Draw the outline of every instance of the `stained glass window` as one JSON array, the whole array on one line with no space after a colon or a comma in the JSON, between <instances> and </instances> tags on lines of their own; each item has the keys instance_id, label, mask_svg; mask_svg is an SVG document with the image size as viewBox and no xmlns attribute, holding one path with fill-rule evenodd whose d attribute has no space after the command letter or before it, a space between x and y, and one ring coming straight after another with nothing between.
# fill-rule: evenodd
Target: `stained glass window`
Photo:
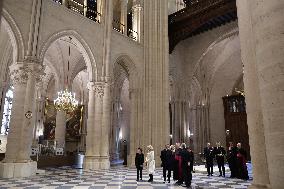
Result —
<instances>
[{"instance_id":1,"label":"stained glass window","mask_svg":"<svg viewBox=\"0 0 284 189\"><path fill-rule=\"evenodd\" d=\"M15 88L11 87L10 87L6 93L5 96L3 112L2 122L1 129L1 134L3 135L7 135L9 131L10 119L12 106L13 94L13 89Z\"/></svg>"}]
</instances>

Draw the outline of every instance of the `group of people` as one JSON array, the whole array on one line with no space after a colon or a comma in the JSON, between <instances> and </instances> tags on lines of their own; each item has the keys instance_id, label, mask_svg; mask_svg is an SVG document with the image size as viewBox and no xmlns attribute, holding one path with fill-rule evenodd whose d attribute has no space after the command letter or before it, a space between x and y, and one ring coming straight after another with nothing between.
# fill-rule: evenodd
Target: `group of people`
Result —
<instances>
[{"instance_id":1,"label":"group of people","mask_svg":"<svg viewBox=\"0 0 284 189\"><path fill-rule=\"evenodd\" d=\"M176 145L168 145L170 144L165 145L165 149L162 150L160 155L161 161L161 165L163 168L163 172L164 184L167 180L170 184L170 179L173 172L173 180L176 180L178 185L182 185L184 182L186 187L190 187L191 185L193 166L194 159L194 155L191 149L186 147L185 143L179 144L181 143L176 143ZM148 173L150 178L149 178L148 182L153 182L153 176L155 169L155 164L153 147L151 145L147 147L148 153L144 162L144 155L141 148L138 148L135 159L135 165L137 169L137 181L142 180L142 172L144 163L146 164Z\"/></svg>"},{"instance_id":2,"label":"group of people","mask_svg":"<svg viewBox=\"0 0 284 189\"><path fill-rule=\"evenodd\" d=\"M235 147L231 141L228 149L227 154L225 148L220 145L220 142L216 142L216 147L212 147L210 143L207 143L207 147L205 148L204 149L204 157L206 161L206 164L208 176L212 176L213 174L213 170L214 160L215 158L219 169L220 176L226 177L225 176L225 167L224 165L225 161L225 157L227 157L227 159L231 173L231 178L236 178L248 180L249 178L246 163L247 155L245 150L241 147L241 143L238 143Z\"/></svg>"},{"instance_id":3,"label":"group of people","mask_svg":"<svg viewBox=\"0 0 284 189\"><path fill-rule=\"evenodd\" d=\"M162 150L160 155L161 161L161 165L163 168L163 172L164 184L167 180L169 184L173 172L173 180L177 181L176 184L181 185L184 183L187 188L191 186L192 175L194 160L194 155L193 151L189 148L187 148L185 143L176 143L176 145L165 145L165 149ZM246 151L241 147L241 143L238 143L235 147L231 141L227 153L226 152L225 148L221 146L220 142L216 142L216 147L212 147L210 143L207 143L207 147L204 150L204 157L205 157L208 176L213 176L213 170L214 160L215 158L219 169L220 176L225 177L225 158L226 156L231 172L231 178L249 179L248 174L246 163L246 157L247 159ZM148 182L153 182L153 176L155 169L155 161L154 150L150 144L147 148L147 155L145 160L144 155L141 148L138 148L135 158L135 165L137 169L137 181L142 180L142 175L143 165L146 164L147 170L149 177Z\"/></svg>"}]
</instances>

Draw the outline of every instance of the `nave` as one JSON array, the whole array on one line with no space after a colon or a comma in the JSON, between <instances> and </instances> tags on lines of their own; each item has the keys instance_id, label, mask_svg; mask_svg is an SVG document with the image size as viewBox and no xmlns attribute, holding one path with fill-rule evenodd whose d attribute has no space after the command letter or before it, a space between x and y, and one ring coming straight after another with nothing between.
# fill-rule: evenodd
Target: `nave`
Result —
<instances>
[{"instance_id":1,"label":"nave","mask_svg":"<svg viewBox=\"0 0 284 189\"><path fill-rule=\"evenodd\" d=\"M159 167L154 175L154 182L152 183L147 182L148 178L146 170L143 170L143 180L138 182L136 180L136 169L117 166L107 170L94 171L90 170L74 169L70 167L52 168L48 168L43 172L29 178L23 178L19 179L15 178L7 179L0 179L0 183L1 189L11 188L16 189L36 189L40 188L49 189L72 189L70 188L79 189L114 189L118 188L123 189L135 189L133 188L149 189L153 188L158 189L167 189L184 188L184 187L175 185L174 181L164 184L162 176L162 169ZM214 165L214 176L208 178L204 165L194 167L197 173L193 173L192 189L217 189L222 188L246 189L251 183L251 165L248 164L250 179L246 181L238 179L233 179L229 178L229 170L226 166L226 178L218 177L218 168Z\"/></svg>"}]
</instances>

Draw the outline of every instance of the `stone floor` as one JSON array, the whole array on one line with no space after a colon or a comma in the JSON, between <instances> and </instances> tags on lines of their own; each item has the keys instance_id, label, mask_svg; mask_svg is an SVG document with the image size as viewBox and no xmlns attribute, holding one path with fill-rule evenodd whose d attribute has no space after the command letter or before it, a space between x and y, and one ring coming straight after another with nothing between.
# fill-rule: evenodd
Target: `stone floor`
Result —
<instances>
[{"instance_id":1,"label":"stone floor","mask_svg":"<svg viewBox=\"0 0 284 189\"><path fill-rule=\"evenodd\" d=\"M168 189L183 188L183 187L175 185L173 181L168 184L164 184L162 178L162 169L157 169L154 179L155 182L149 183L146 181L148 178L145 170L143 173L143 181L136 182L136 170L123 167L114 167L109 170L103 171L96 171L73 169L70 167L63 167L61 168L51 168L44 170L46 171L30 178L18 179L0 179L0 189L12 188L15 189L19 188L30 189L44 188L49 189L57 189L81 188L98 189L107 188L111 189L113 188L130 189L134 188L149 189L147 188ZM196 173L193 174L192 189L214 189L225 188L246 189L250 184L252 180L246 181L235 179L229 179L229 172L226 178L218 177L217 167L214 167L214 176L208 178L205 172L204 165L195 167Z\"/></svg>"}]
</instances>

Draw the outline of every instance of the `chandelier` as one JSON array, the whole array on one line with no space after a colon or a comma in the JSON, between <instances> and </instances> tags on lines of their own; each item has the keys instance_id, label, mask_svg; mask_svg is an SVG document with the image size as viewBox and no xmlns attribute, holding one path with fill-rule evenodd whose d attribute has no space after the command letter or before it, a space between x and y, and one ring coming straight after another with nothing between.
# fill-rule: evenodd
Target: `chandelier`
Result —
<instances>
[{"instance_id":1,"label":"chandelier","mask_svg":"<svg viewBox=\"0 0 284 189\"><path fill-rule=\"evenodd\" d=\"M69 82L69 71L70 63L69 63L71 51L70 44L68 51L69 49L68 55L69 53L69 59L67 65L67 71L66 84L67 86L65 90L63 91L58 92L58 96L54 101L54 103L56 110L61 111L65 111L63 112L69 113L73 112L78 106L78 102L75 97L75 93L73 93L68 90ZM70 36L69 38L71 43L72 38Z\"/></svg>"},{"instance_id":2,"label":"chandelier","mask_svg":"<svg viewBox=\"0 0 284 189\"><path fill-rule=\"evenodd\" d=\"M67 113L73 112L78 106L78 102L75 97L75 93L70 92L66 89L63 91L58 92L58 96L54 101L54 103L56 110L61 111L63 111Z\"/></svg>"}]
</instances>

